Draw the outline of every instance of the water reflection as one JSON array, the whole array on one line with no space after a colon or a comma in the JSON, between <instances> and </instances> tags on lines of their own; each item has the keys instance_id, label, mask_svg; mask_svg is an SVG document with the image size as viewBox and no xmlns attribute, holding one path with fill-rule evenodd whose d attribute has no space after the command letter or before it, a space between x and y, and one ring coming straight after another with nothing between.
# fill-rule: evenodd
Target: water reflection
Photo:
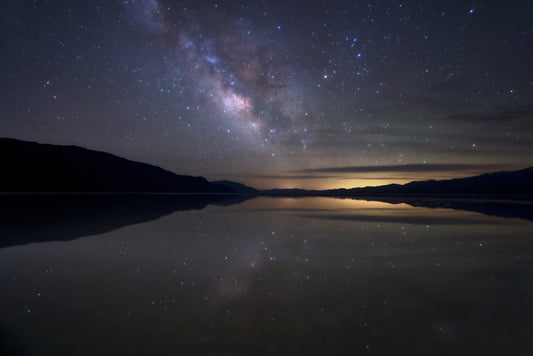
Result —
<instances>
[{"instance_id":1,"label":"water reflection","mask_svg":"<svg viewBox=\"0 0 533 356\"><path fill-rule=\"evenodd\" d=\"M99 234L133 224L154 220L177 211L192 210L199 210L204 208L209 204L227 206L240 203L250 197L227 195L159 195L155 194L133 195L107 195L26 195L25 196L5 195L0 197L0 248L9 246L48 241L66 241L85 236Z\"/></svg>"},{"instance_id":2,"label":"water reflection","mask_svg":"<svg viewBox=\"0 0 533 356\"><path fill-rule=\"evenodd\" d=\"M533 219L533 205L523 202L501 203L496 202L435 200L435 199L425 201L418 199L413 201L401 199L391 200L391 202L344 198L317 198L312 199L292 198L285 198L282 202L270 201L273 206L265 207L258 207L257 210L264 211L282 212L317 219L324 219L373 222L391 222L410 224L449 224L453 225L474 224L517 224L524 223L513 219ZM493 211L501 212L504 217L514 220L494 219L489 217ZM482 210L482 215L475 211ZM261 199L260 204L265 201Z\"/></svg>"},{"instance_id":3,"label":"water reflection","mask_svg":"<svg viewBox=\"0 0 533 356\"><path fill-rule=\"evenodd\" d=\"M440 208L430 209L402 204L321 198L261 198L226 207L209 205L201 210L179 211L147 223L130 225L104 234L67 242L51 242L0 249L0 282L4 291L0 296L2 344L10 351L40 354L126 354L252 354L256 353L311 354L405 353L516 354L531 352L533 275L531 256L533 224L525 220L507 219ZM358 219L344 219L355 214Z\"/></svg>"},{"instance_id":4,"label":"water reflection","mask_svg":"<svg viewBox=\"0 0 533 356\"><path fill-rule=\"evenodd\" d=\"M439 208L470 211L480 213L487 215L508 218L518 218L533 221L533 202L526 200L494 200L458 199L436 198L420 198L398 197L375 197L370 199L376 201L376 200L386 202L392 204L407 204L416 207Z\"/></svg>"},{"instance_id":5,"label":"water reflection","mask_svg":"<svg viewBox=\"0 0 533 356\"><path fill-rule=\"evenodd\" d=\"M101 234L126 226L154 220L177 211L200 210L209 205L228 206L256 199L256 196L220 195L129 195L67 195L15 196L5 195L0 197L0 248L37 242L56 241L66 241L86 236ZM392 222L416 224L503 224L503 220L488 219L482 215L462 212L456 213L450 210L461 210L514 219L521 219L533 221L533 203L525 201L503 202L499 201L432 199L386 198L382 197L371 200L344 198L283 198L261 198L257 204L245 205L246 209L266 212L270 210L287 214L297 214L315 219L324 219L377 222ZM508 221L507 224L516 224L516 221ZM405 208L408 206L416 207L416 209ZM431 210L422 208L428 206Z\"/></svg>"}]
</instances>

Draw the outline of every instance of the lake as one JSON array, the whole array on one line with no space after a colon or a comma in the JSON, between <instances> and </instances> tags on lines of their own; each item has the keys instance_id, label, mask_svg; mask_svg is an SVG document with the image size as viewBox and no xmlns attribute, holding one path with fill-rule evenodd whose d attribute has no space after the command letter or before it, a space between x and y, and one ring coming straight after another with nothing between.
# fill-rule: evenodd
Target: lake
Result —
<instances>
[{"instance_id":1,"label":"lake","mask_svg":"<svg viewBox=\"0 0 533 356\"><path fill-rule=\"evenodd\" d=\"M312 197L306 198L261 198L204 204L189 197L185 203L173 204L140 200L121 202L85 199L51 204L46 200L4 210L2 244L0 251L0 337L2 354L186 354L445 354L524 355L533 353L533 223L530 219L495 216L472 211L446 208L439 204L430 207L374 201ZM513 211L517 206L495 203L500 211Z\"/></svg>"}]
</instances>

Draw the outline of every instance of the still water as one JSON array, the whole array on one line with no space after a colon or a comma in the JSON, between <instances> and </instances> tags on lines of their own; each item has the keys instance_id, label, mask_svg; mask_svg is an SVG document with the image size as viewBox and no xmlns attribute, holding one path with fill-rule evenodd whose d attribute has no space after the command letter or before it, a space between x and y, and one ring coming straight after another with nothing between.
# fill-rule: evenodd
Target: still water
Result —
<instances>
[{"instance_id":1,"label":"still water","mask_svg":"<svg viewBox=\"0 0 533 356\"><path fill-rule=\"evenodd\" d=\"M234 204L186 205L146 217L137 211L95 209L83 210L82 216L61 218L71 208L33 210L30 218L9 218L2 237L7 241L0 250L0 353L5 354L147 354L408 354L525 354L533 354L533 222L523 219L497 217L470 211L334 198L258 198ZM37 216L45 216L47 222L31 227ZM154 207L136 203L144 212Z\"/></svg>"}]
</instances>

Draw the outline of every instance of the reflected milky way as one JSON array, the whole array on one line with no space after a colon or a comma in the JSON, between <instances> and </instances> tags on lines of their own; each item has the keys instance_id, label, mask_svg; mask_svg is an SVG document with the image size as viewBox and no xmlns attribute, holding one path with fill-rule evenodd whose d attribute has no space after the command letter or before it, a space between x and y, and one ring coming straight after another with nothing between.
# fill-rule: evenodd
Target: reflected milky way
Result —
<instances>
[{"instance_id":1,"label":"reflected milky way","mask_svg":"<svg viewBox=\"0 0 533 356\"><path fill-rule=\"evenodd\" d=\"M146 223L132 225L103 234L66 242L49 242L0 249L0 283L6 287L0 298L1 313L0 334L4 350L22 353L138 353L145 354L178 353L259 353L270 352L288 354L365 352L426 354L437 349L443 353L526 354L532 352L531 332L533 276L531 272L532 223L457 211L411 207L406 205L322 198L279 199L260 198L227 207L208 206L201 210L180 211ZM354 213L371 218L362 220L322 219L324 211L329 215ZM418 218L417 223L386 220L390 217ZM459 224L432 219L446 215L455 217ZM299 215L303 209L316 209L317 213L303 217Z\"/></svg>"}]
</instances>

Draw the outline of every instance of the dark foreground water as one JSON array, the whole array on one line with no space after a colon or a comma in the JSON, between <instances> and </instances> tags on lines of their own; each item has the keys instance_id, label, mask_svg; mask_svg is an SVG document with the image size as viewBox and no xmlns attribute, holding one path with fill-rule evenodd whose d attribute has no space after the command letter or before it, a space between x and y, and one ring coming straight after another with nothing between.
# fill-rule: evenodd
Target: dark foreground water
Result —
<instances>
[{"instance_id":1,"label":"dark foreground water","mask_svg":"<svg viewBox=\"0 0 533 356\"><path fill-rule=\"evenodd\" d=\"M529 355L533 353L533 222L523 219L504 218L467 211L332 198L259 198L230 206L188 203L175 207L139 201L116 205L106 202L43 204L16 212L4 219L0 255L0 354L112 354L116 355L195 354L404 354Z\"/></svg>"}]
</instances>

